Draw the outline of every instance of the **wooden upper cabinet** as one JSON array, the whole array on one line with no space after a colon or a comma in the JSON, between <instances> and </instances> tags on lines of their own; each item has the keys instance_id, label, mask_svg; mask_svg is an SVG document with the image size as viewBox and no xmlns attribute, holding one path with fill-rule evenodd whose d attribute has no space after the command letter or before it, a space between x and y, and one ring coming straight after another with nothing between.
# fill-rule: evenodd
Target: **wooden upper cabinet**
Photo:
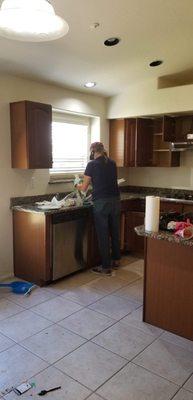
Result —
<instances>
[{"instance_id":1,"label":"wooden upper cabinet","mask_svg":"<svg viewBox=\"0 0 193 400\"><path fill-rule=\"evenodd\" d=\"M136 161L136 119L126 119L125 122L125 134L124 159L125 161L124 166L129 167L135 167Z\"/></svg>"},{"instance_id":2,"label":"wooden upper cabinet","mask_svg":"<svg viewBox=\"0 0 193 400\"><path fill-rule=\"evenodd\" d=\"M116 161L118 167L152 166L153 150L153 132L152 123L151 119L135 118L129 118L127 119L110 120L110 134L109 141L110 157Z\"/></svg>"},{"instance_id":3,"label":"wooden upper cabinet","mask_svg":"<svg viewBox=\"0 0 193 400\"><path fill-rule=\"evenodd\" d=\"M125 120L123 119L113 119L115 120L110 120L110 125L109 146L109 154L112 159L115 160L118 167L123 167L124 165L124 158L125 132Z\"/></svg>"},{"instance_id":4,"label":"wooden upper cabinet","mask_svg":"<svg viewBox=\"0 0 193 400\"><path fill-rule=\"evenodd\" d=\"M167 116L163 116L162 120L162 124L163 140L167 142L173 142L175 139L175 118L173 117Z\"/></svg>"},{"instance_id":5,"label":"wooden upper cabinet","mask_svg":"<svg viewBox=\"0 0 193 400\"><path fill-rule=\"evenodd\" d=\"M192 133L193 133L193 115L183 115L176 117L175 118L175 135L174 142L186 142L187 140L187 134Z\"/></svg>"},{"instance_id":6,"label":"wooden upper cabinet","mask_svg":"<svg viewBox=\"0 0 193 400\"><path fill-rule=\"evenodd\" d=\"M136 156L135 165L138 166L152 166L153 160L153 128L152 119L141 118L137 118L136 125Z\"/></svg>"},{"instance_id":7,"label":"wooden upper cabinet","mask_svg":"<svg viewBox=\"0 0 193 400\"><path fill-rule=\"evenodd\" d=\"M27 101L22 101L18 102L10 103L11 133L12 157L12 168L31 169L52 168L52 140L51 136L52 132L52 109L51 105Z\"/></svg>"},{"instance_id":8,"label":"wooden upper cabinet","mask_svg":"<svg viewBox=\"0 0 193 400\"><path fill-rule=\"evenodd\" d=\"M175 167L180 166L180 152L172 152L170 148L170 142L175 141L176 122L174 117L166 116L162 116L153 120L153 166L158 167Z\"/></svg>"}]
</instances>

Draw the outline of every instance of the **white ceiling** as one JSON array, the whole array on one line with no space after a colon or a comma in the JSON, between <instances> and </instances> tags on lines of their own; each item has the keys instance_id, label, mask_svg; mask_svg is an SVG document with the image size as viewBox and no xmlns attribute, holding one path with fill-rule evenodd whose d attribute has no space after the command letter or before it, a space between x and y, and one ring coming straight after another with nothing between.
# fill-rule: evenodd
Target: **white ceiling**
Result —
<instances>
[{"instance_id":1,"label":"white ceiling","mask_svg":"<svg viewBox=\"0 0 193 400\"><path fill-rule=\"evenodd\" d=\"M46 81L83 91L109 96L121 92L132 83L193 69L193 0L53 0L52 3L57 14L61 16L68 22L70 29L68 35L56 41L44 43L32 43L18 42L0 38L0 70L15 74ZM121 38L120 44L114 47L105 47L103 43L105 39L116 36ZM165 61L162 66L152 69L147 64L156 59L161 59ZM87 81L94 81L98 83L95 89L84 89L83 84ZM90 27L95 21L100 23L99 28L91 31Z\"/></svg>"}]
</instances>

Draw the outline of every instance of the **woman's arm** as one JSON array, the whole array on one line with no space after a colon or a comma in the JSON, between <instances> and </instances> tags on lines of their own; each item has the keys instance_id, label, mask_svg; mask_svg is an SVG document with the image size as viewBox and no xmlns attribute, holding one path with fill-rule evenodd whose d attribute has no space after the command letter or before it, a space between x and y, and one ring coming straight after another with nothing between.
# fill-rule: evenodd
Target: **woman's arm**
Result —
<instances>
[{"instance_id":1,"label":"woman's arm","mask_svg":"<svg viewBox=\"0 0 193 400\"><path fill-rule=\"evenodd\" d=\"M86 192L91 182L91 177L84 175L83 181L82 184L80 184L76 185L76 188L81 191Z\"/></svg>"}]
</instances>

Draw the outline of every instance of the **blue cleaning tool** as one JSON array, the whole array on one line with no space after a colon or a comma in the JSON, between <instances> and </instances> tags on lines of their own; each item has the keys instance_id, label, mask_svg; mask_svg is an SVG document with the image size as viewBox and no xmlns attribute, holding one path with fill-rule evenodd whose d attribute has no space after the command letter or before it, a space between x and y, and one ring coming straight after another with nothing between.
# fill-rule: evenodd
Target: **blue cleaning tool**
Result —
<instances>
[{"instance_id":1,"label":"blue cleaning tool","mask_svg":"<svg viewBox=\"0 0 193 400\"><path fill-rule=\"evenodd\" d=\"M27 282L17 281L16 282L6 283L0 283L0 288L2 287L6 287L10 288L13 293L18 294L22 294L26 295L30 294L32 289L35 288L35 285L31 283Z\"/></svg>"}]
</instances>

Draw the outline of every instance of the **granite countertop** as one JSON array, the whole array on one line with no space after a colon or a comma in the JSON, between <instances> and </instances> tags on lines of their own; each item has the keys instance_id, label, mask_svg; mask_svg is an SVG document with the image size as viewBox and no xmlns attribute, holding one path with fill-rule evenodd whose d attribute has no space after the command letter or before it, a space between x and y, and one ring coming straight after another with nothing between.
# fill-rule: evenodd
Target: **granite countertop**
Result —
<instances>
[{"instance_id":1,"label":"granite countertop","mask_svg":"<svg viewBox=\"0 0 193 400\"><path fill-rule=\"evenodd\" d=\"M178 236L173 233L166 231L160 231L156 233L154 232L145 231L145 229L144 225L140 226L135 227L135 232L136 232L138 236L142 236L147 237L154 239L160 240L164 240L168 241L172 243L176 243L187 246L192 247L193 247L193 240L187 240L183 238Z\"/></svg>"},{"instance_id":2,"label":"granite countertop","mask_svg":"<svg viewBox=\"0 0 193 400\"><path fill-rule=\"evenodd\" d=\"M48 215L60 213L65 213L71 211L81 210L85 209L89 209L92 207L91 205L77 206L63 207L55 209L51 209L43 210L39 208L38 207L37 205L23 204L25 205L15 206L11 208L14 210L27 212Z\"/></svg>"},{"instance_id":3,"label":"granite countertop","mask_svg":"<svg viewBox=\"0 0 193 400\"><path fill-rule=\"evenodd\" d=\"M193 204L193 191L185 190L174 189L160 188L148 187L126 186L120 187L121 193L121 201L133 200L138 199L145 201L145 197L149 195L160 196L161 201L181 203L184 204ZM84 206L78 207L74 206L63 208L58 209L42 210L37 207L36 202L46 200L51 201L51 200L55 194L51 192L50 194L30 196L11 198L10 205L11 209L20 211L40 213L46 214L53 214L66 212L86 208L90 208L93 206ZM57 194L60 200L66 196L70 192L62 192Z\"/></svg>"},{"instance_id":4,"label":"granite countertop","mask_svg":"<svg viewBox=\"0 0 193 400\"><path fill-rule=\"evenodd\" d=\"M122 201L132 199L144 199L145 201L146 196L151 195L153 194L143 193L136 193L124 192L126 193L121 193L121 199ZM166 197L157 195L155 196L159 196L161 201L169 202L173 202L185 204L193 204L193 200L189 200L181 198L175 198L164 196Z\"/></svg>"},{"instance_id":5,"label":"granite countertop","mask_svg":"<svg viewBox=\"0 0 193 400\"><path fill-rule=\"evenodd\" d=\"M83 209L87 209L92 207L92 205L77 206L63 207L59 208L61 209L53 209L43 210L39 208L38 207L36 204L32 204L28 203L30 204L26 204L16 205L11 208L14 210L29 212L38 213L42 213L47 215L59 213L63 213L67 212L72 211ZM121 193L121 200L140 199L145 197L139 194L131 193Z\"/></svg>"}]
</instances>

